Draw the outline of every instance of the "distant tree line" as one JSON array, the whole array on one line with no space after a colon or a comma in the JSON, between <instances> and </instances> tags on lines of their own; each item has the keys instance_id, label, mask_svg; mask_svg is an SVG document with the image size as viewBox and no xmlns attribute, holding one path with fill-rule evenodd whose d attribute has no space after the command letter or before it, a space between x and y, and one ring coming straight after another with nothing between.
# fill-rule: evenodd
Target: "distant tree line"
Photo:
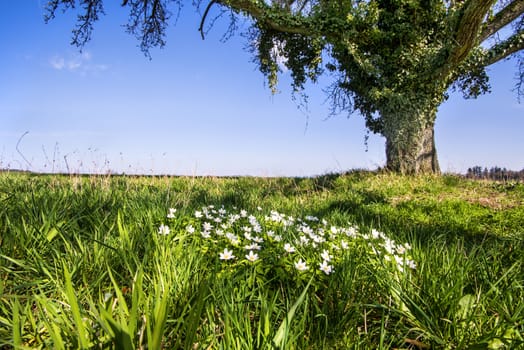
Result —
<instances>
[{"instance_id":1,"label":"distant tree line","mask_svg":"<svg viewBox=\"0 0 524 350\"><path fill-rule=\"evenodd\" d=\"M500 181L509 181L513 180L518 181L524 181L524 169L518 171L508 170L505 168L501 168L497 166L491 167L488 171L488 167L475 166L467 169L466 177L474 179L486 179Z\"/></svg>"}]
</instances>

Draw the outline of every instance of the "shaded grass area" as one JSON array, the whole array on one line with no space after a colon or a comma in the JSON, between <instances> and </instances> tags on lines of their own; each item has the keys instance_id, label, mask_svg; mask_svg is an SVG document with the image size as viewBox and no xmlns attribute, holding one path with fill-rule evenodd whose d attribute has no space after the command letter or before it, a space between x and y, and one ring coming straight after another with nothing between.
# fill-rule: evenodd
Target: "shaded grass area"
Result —
<instances>
[{"instance_id":1,"label":"shaded grass area","mask_svg":"<svg viewBox=\"0 0 524 350\"><path fill-rule=\"evenodd\" d=\"M327 175L314 178L207 178L56 176L0 173L0 348L53 347L224 349L294 348L298 349L457 348L496 349L522 346L524 326L524 184L470 181L452 175L415 177L365 172L353 172L342 175ZM168 208L177 208L180 219L172 228L181 231L194 212L207 204L247 210L251 212L275 210L297 217L312 215L341 226L352 223L364 230L378 229L398 241L411 243L417 269L408 275L399 275L370 264L366 251L359 248L344 257L331 278L308 285L308 280L287 279L253 269L224 272L202 252L198 244L181 236L171 241L156 234ZM288 327L281 328L297 300L302 300Z\"/></svg>"}]
</instances>

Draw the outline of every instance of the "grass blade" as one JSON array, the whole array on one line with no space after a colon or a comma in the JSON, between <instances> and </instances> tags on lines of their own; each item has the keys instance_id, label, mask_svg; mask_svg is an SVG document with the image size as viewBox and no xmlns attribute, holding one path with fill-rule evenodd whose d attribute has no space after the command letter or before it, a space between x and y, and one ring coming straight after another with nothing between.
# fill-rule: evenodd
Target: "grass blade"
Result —
<instances>
[{"instance_id":1,"label":"grass blade","mask_svg":"<svg viewBox=\"0 0 524 350\"><path fill-rule=\"evenodd\" d=\"M71 275L66 266L65 261L63 264L65 283L65 294L70 306L70 307L74 322L77 328L78 335L79 347L86 350L89 346L89 342L84 324L82 318L80 311L80 307L72 285Z\"/></svg>"},{"instance_id":2,"label":"grass blade","mask_svg":"<svg viewBox=\"0 0 524 350\"><path fill-rule=\"evenodd\" d=\"M292 320L293 320L295 313L298 307L302 304L304 300L310 285L314 278L311 278L302 293L289 310L286 316L279 327L273 340L273 345L278 349L284 349Z\"/></svg>"}]
</instances>

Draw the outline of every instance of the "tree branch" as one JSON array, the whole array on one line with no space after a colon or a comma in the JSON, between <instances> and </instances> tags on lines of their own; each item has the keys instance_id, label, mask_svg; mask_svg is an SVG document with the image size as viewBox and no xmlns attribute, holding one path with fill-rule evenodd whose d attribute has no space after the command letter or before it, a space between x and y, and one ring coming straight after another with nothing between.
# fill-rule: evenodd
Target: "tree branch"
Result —
<instances>
[{"instance_id":1,"label":"tree branch","mask_svg":"<svg viewBox=\"0 0 524 350\"><path fill-rule=\"evenodd\" d=\"M78 23L77 27L73 32L73 37L72 44L73 44L82 49L85 45L91 38L91 34L93 30L93 25L99 18L99 13L104 14L103 5L103 0L93 0L84 4L84 8L85 12L83 15L78 15Z\"/></svg>"},{"instance_id":2,"label":"tree branch","mask_svg":"<svg viewBox=\"0 0 524 350\"><path fill-rule=\"evenodd\" d=\"M201 34L202 40L206 39L205 38L204 29L203 29L205 21L209 12L211 8L216 2L216 0L211 0L207 6L202 16L200 24L199 29L198 29Z\"/></svg>"},{"instance_id":3,"label":"tree branch","mask_svg":"<svg viewBox=\"0 0 524 350\"><path fill-rule=\"evenodd\" d=\"M481 42L485 40L502 28L517 18L524 13L524 1L520 0L513 0L512 2L496 14L494 17L487 21L480 35L480 40Z\"/></svg>"},{"instance_id":4,"label":"tree branch","mask_svg":"<svg viewBox=\"0 0 524 350\"><path fill-rule=\"evenodd\" d=\"M488 51L485 60L484 58L483 66L488 66L497 62L515 53L524 49L524 30L521 30L502 42L499 43L491 47Z\"/></svg>"},{"instance_id":5,"label":"tree branch","mask_svg":"<svg viewBox=\"0 0 524 350\"><path fill-rule=\"evenodd\" d=\"M49 0L46 5L45 8L46 13L45 13L44 17L45 23L47 23L51 20L55 18L55 14L59 6L64 6L63 10L64 12L70 8L75 8L75 0Z\"/></svg>"},{"instance_id":6,"label":"tree branch","mask_svg":"<svg viewBox=\"0 0 524 350\"><path fill-rule=\"evenodd\" d=\"M280 9L274 9L266 4L262 1L250 0L216 0L217 3L249 16L256 20L261 25L273 30L293 34L300 34L308 36L312 36L312 27L310 24L310 19L302 16L299 14L294 15L290 13L285 13Z\"/></svg>"},{"instance_id":7,"label":"tree branch","mask_svg":"<svg viewBox=\"0 0 524 350\"><path fill-rule=\"evenodd\" d=\"M77 15L77 23L76 28L72 31L73 37L71 43L76 46L82 49L90 39L94 24L99 18L99 14L104 14L103 4L103 0L91 0L79 2L83 7L83 13ZM58 8L62 6L64 11L75 8L76 0L49 0L45 6L46 12L44 18L46 23L53 19Z\"/></svg>"},{"instance_id":8,"label":"tree branch","mask_svg":"<svg viewBox=\"0 0 524 350\"><path fill-rule=\"evenodd\" d=\"M487 14L496 0L468 0L463 6L460 12L461 12L457 27L454 45L448 57L448 63L454 65L458 64L466 58L472 49L478 42L479 31Z\"/></svg>"}]
</instances>

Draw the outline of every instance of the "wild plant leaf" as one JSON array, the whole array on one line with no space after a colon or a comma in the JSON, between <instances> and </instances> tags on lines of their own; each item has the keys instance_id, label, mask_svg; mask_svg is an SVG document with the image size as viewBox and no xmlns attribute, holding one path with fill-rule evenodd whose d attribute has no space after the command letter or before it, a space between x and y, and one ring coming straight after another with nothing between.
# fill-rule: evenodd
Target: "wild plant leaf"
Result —
<instances>
[{"instance_id":1,"label":"wild plant leaf","mask_svg":"<svg viewBox=\"0 0 524 350\"><path fill-rule=\"evenodd\" d=\"M476 299L473 295L469 294L466 294L459 300L458 305L458 309L456 315L457 319L461 320L465 320L469 318L470 317L472 312L475 305Z\"/></svg>"},{"instance_id":2,"label":"wild plant leaf","mask_svg":"<svg viewBox=\"0 0 524 350\"><path fill-rule=\"evenodd\" d=\"M13 344L16 349L22 345L21 327L24 327L21 323L20 314L20 304L18 300L14 298L13 305L12 324L12 328Z\"/></svg>"},{"instance_id":3,"label":"wild plant leaf","mask_svg":"<svg viewBox=\"0 0 524 350\"><path fill-rule=\"evenodd\" d=\"M130 350L135 349L128 327L125 323L115 321L109 312L103 308L100 309L100 314L102 318L111 329L113 333L113 342L115 349L120 350Z\"/></svg>"},{"instance_id":4,"label":"wild plant leaf","mask_svg":"<svg viewBox=\"0 0 524 350\"><path fill-rule=\"evenodd\" d=\"M69 303L70 308L76 328L78 335L79 346L83 349L89 348L89 341L86 328L84 324L80 310L80 306L77 299L72 283L71 279L71 275L68 270L65 261L63 261L63 267L65 283L65 295Z\"/></svg>"},{"instance_id":5,"label":"wild plant leaf","mask_svg":"<svg viewBox=\"0 0 524 350\"><path fill-rule=\"evenodd\" d=\"M279 327L276 333L272 343L279 349L285 349L286 342L287 336L289 333L291 323L294 317L295 313L297 309L303 302L307 293L307 291L313 280L313 276L304 289L299 297L292 306L289 310L286 316Z\"/></svg>"}]
</instances>

